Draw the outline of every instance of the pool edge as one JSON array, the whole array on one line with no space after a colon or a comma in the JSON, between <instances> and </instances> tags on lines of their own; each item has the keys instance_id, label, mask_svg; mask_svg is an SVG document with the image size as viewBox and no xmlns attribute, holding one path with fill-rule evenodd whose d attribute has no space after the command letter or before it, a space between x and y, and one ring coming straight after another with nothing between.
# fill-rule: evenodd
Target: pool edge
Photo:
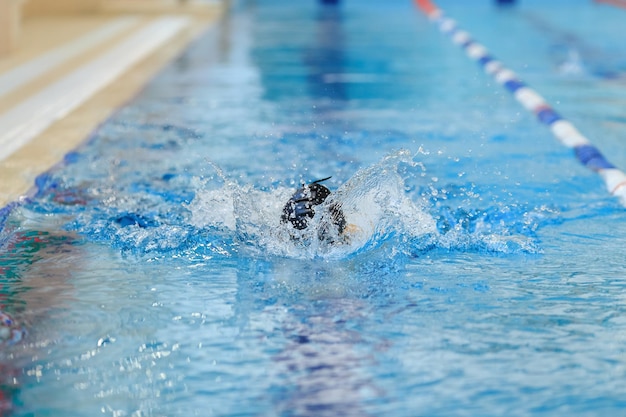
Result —
<instances>
[{"instance_id":1,"label":"pool edge","mask_svg":"<svg viewBox=\"0 0 626 417\"><path fill-rule=\"evenodd\" d=\"M34 186L34 181L37 176L63 161L64 155L84 142L97 127L114 113L119 107L136 96L147 83L169 62L182 52L186 46L212 25L216 23L224 11L222 7L216 7L213 13L198 16L178 15L187 18L188 24L141 59L124 70L110 82L104 84L75 108L62 117L54 121L22 146L0 161L0 207L6 207L27 197ZM172 15L158 13L144 17L149 22Z\"/></svg>"}]
</instances>

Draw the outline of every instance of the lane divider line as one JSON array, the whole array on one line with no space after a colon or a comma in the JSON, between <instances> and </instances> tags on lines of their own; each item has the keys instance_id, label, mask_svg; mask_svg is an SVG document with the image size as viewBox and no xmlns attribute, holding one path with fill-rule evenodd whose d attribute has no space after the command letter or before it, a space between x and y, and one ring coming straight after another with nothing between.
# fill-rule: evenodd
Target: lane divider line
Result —
<instances>
[{"instance_id":1,"label":"lane divider line","mask_svg":"<svg viewBox=\"0 0 626 417\"><path fill-rule=\"evenodd\" d=\"M442 10L437 7L431 0L413 0L419 9L436 25L442 33L450 37L453 43L464 49L468 57L480 64L486 73L493 77L495 81L512 94L515 99L525 108L536 115L539 122L547 126L555 137L565 146L574 150L574 154L580 163L601 176L608 191L619 199L622 205L626 206L626 174L607 160L597 147L592 144L572 123L566 120L550 106L544 98L526 84L511 70L507 68L490 53L487 48L474 40L469 33L459 28L456 21L445 16Z\"/></svg>"},{"instance_id":2,"label":"lane divider line","mask_svg":"<svg viewBox=\"0 0 626 417\"><path fill-rule=\"evenodd\" d=\"M56 48L46 53L3 74L0 74L0 98L15 90L59 66L65 62L101 44L134 25L139 21L139 17L132 17L128 16L119 18L71 42Z\"/></svg>"},{"instance_id":3,"label":"lane divider line","mask_svg":"<svg viewBox=\"0 0 626 417\"><path fill-rule=\"evenodd\" d=\"M185 17L162 17L132 35L97 58L79 68L38 93L23 101L0 116L0 161L4 160L29 142L56 121L64 117L114 80L128 69L142 60L173 37L190 24L190 19Z\"/></svg>"}]
</instances>

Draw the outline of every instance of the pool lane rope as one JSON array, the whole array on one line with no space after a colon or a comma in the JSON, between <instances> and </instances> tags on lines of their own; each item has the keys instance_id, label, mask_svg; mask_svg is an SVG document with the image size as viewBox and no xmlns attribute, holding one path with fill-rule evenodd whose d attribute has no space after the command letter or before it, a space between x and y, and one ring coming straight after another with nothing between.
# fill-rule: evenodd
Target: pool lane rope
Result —
<instances>
[{"instance_id":1,"label":"pool lane rope","mask_svg":"<svg viewBox=\"0 0 626 417\"><path fill-rule=\"evenodd\" d=\"M580 163L598 174L602 177L609 192L620 200L621 204L626 206L626 174L608 161L596 147L568 121L556 112L546 101L543 97L518 78L516 74L494 58L483 45L473 40L469 33L459 28L454 20L445 16L442 10L429 0L414 0L415 3L428 18L439 27L440 31L450 37L453 43L463 48L469 57L480 64L487 74L491 75L495 81L509 91L519 103L529 111L535 114L539 121L549 127L554 136L564 145L574 150L575 155Z\"/></svg>"}]
</instances>

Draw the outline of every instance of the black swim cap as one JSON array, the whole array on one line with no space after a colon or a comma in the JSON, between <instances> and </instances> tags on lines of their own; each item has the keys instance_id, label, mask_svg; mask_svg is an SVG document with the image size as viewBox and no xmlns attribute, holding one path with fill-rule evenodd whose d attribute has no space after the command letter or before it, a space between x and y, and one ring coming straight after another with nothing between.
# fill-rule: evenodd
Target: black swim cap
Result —
<instances>
[{"instance_id":1,"label":"black swim cap","mask_svg":"<svg viewBox=\"0 0 626 417\"><path fill-rule=\"evenodd\" d=\"M291 222L294 228L301 230L306 229L308 225L308 218L313 218L315 213L313 206L322 204L331 193L329 189L320 183L332 177L328 177L313 182L298 189L286 204L283 209L281 219L282 223ZM332 221L338 228L340 234L344 230L346 223L344 216L338 204L334 203L329 207Z\"/></svg>"}]
</instances>

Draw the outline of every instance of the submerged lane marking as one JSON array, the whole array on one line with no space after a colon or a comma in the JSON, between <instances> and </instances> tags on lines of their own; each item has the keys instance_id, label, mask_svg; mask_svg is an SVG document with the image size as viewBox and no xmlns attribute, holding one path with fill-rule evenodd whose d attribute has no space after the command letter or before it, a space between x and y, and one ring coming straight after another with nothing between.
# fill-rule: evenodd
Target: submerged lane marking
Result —
<instances>
[{"instance_id":1,"label":"submerged lane marking","mask_svg":"<svg viewBox=\"0 0 626 417\"><path fill-rule=\"evenodd\" d=\"M134 34L97 58L79 68L55 83L6 112L0 116L0 161L5 159L29 142L57 120L64 117L135 64L139 62L190 24L189 19L184 17L163 17Z\"/></svg>"},{"instance_id":2,"label":"submerged lane marking","mask_svg":"<svg viewBox=\"0 0 626 417\"><path fill-rule=\"evenodd\" d=\"M415 3L433 23L437 24L441 32L449 36L453 42L463 48L468 56L482 66L486 73L492 76L496 81L512 94L517 101L529 111L534 113L539 121L549 127L554 136L564 145L574 150L575 155L581 164L599 174L604 180L607 190L613 195L619 198L622 205L626 206L626 174L609 162L593 144L568 121L564 119L548 104L544 98L518 78L516 74L494 58L484 46L474 41L468 32L461 30L453 19L446 17L443 12L429 0L414 0Z\"/></svg>"}]
</instances>

